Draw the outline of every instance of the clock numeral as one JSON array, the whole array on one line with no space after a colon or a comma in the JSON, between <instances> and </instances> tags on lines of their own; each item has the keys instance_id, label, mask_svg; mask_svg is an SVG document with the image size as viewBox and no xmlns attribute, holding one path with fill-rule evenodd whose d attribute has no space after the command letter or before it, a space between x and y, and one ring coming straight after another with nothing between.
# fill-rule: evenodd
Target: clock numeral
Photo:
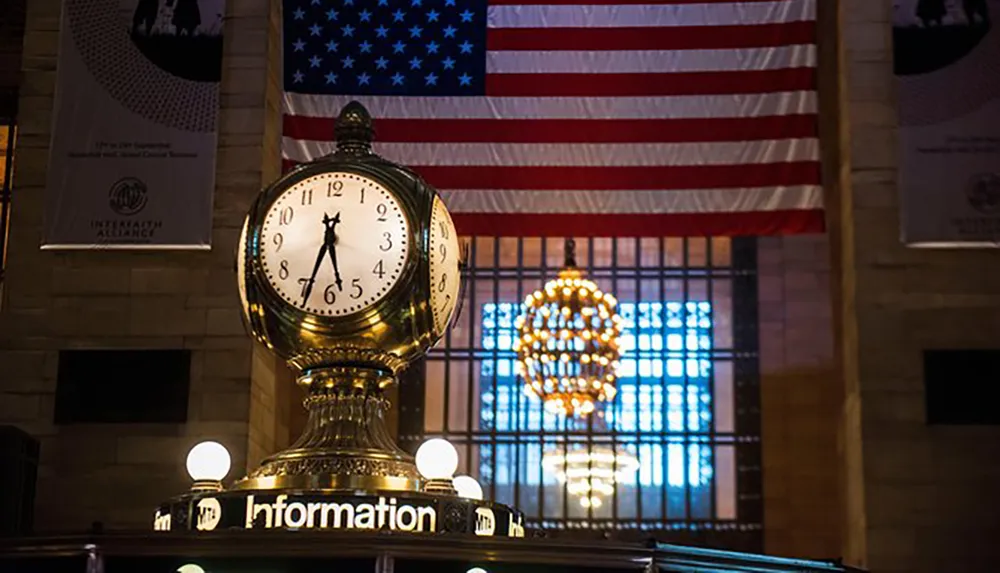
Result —
<instances>
[{"instance_id":1,"label":"clock numeral","mask_svg":"<svg viewBox=\"0 0 1000 573\"><path fill-rule=\"evenodd\" d=\"M273 242L275 246L275 252L279 252L283 244L283 235L280 233L276 233L273 238Z\"/></svg>"},{"instance_id":2,"label":"clock numeral","mask_svg":"<svg viewBox=\"0 0 1000 573\"><path fill-rule=\"evenodd\" d=\"M364 205L365 190L366 189L362 187L360 190L360 203Z\"/></svg>"},{"instance_id":3,"label":"clock numeral","mask_svg":"<svg viewBox=\"0 0 1000 573\"><path fill-rule=\"evenodd\" d=\"M327 305L333 305L336 301L336 294L334 290L334 284L329 284L324 291L324 300Z\"/></svg>"},{"instance_id":4,"label":"clock numeral","mask_svg":"<svg viewBox=\"0 0 1000 573\"><path fill-rule=\"evenodd\" d=\"M442 263L446 260L447 256L447 249L446 245L442 243L442 244L439 245L439 250L441 257L441 261Z\"/></svg>"},{"instance_id":5,"label":"clock numeral","mask_svg":"<svg viewBox=\"0 0 1000 573\"><path fill-rule=\"evenodd\" d=\"M385 273L383 266L383 262L381 259L373 269L373 274L377 275L380 280L384 277Z\"/></svg>"},{"instance_id":6,"label":"clock numeral","mask_svg":"<svg viewBox=\"0 0 1000 573\"><path fill-rule=\"evenodd\" d=\"M360 283L360 279L355 277L352 281L352 288L356 290L356 295L351 293L350 298L357 300L363 296L363 289Z\"/></svg>"},{"instance_id":7,"label":"clock numeral","mask_svg":"<svg viewBox=\"0 0 1000 573\"><path fill-rule=\"evenodd\" d=\"M311 188L302 190L301 202L301 206L312 205L313 193L312 189Z\"/></svg>"},{"instance_id":8,"label":"clock numeral","mask_svg":"<svg viewBox=\"0 0 1000 573\"><path fill-rule=\"evenodd\" d=\"M303 299L302 307L304 307L307 303L307 296L309 292L311 285L313 281L309 278L299 278L298 281L301 287L301 295Z\"/></svg>"},{"instance_id":9,"label":"clock numeral","mask_svg":"<svg viewBox=\"0 0 1000 573\"><path fill-rule=\"evenodd\" d=\"M333 197L342 197L343 181L333 181L328 184L327 194L328 198Z\"/></svg>"},{"instance_id":10,"label":"clock numeral","mask_svg":"<svg viewBox=\"0 0 1000 573\"><path fill-rule=\"evenodd\" d=\"M279 216L279 225L287 225L291 223L293 219L294 214L293 207L289 206L282 209Z\"/></svg>"},{"instance_id":11,"label":"clock numeral","mask_svg":"<svg viewBox=\"0 0 1000 573\"><path fill-rule=\"evenodd\" d=\"M282 260L280 264L279 270L278 275L279 273L279 278L283 280L287 279L289 275L288 262L287 260Z\"/></svg>"},{"instance_id":12,"label":"clock numeral","mask_svg":"<svg viewBox=\"0 0 1000 573\"><path fill-rule=\"evenodd\" d=\"M386 222L387 220L386 218L388 207L383 203L378 204L376 210L378 215L377 222Z\"/></svg>"},{"instance_id":13,"label":"clock numeral","mask_svg":"<svg viewBox=\"0 0 1000 573\"><path fill-rule=\"evenodd\" d=\"M444 223L446 222L441 221L440 223L439 221L439 227L441 236L444 240L449 238L449 231L448 226Z\"/></svg>"},{"instance_id":14,"label":"clock numeral","mask_svg":"<svg viewBox=\"0 0 1000 573\"><path fill-rule=\"evenodd\" d=\"M387 231L382 234L385 240L385 243L379 246L379 249L383 251L389 251L393 246L391 233Z\"/></svg>"},{"instance_id":15,"label":"clock numeral","mask_svg":"<svg viewBox=\"0 0 1000 573\"><path fill-rule=\"evenodd\" d=\"M445 290L446 286L447 274L445 273L441 275L441 279L438 284L437 287L439 292L443 292Z\"/></svg>"}]
</instances>

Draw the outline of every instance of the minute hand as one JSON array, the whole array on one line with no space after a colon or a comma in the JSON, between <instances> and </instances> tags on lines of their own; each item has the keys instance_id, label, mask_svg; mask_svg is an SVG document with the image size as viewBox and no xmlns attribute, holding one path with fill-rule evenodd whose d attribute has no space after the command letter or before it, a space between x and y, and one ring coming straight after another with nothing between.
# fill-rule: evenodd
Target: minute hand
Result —
<instances>
[{"instance_id":1,"label":"minute hand","mask_svg":"<svg viewBox=\"0 0 1000 573\"><path fill-rule=\"evenodd\" d=\"M303 298L303 307L305 307L307 303L315 282L315 278L322 261L324 255L328 248L328 246L325 242L320 248L318 252L313 271L305 287Z\"/></svg>"}]
</instances>

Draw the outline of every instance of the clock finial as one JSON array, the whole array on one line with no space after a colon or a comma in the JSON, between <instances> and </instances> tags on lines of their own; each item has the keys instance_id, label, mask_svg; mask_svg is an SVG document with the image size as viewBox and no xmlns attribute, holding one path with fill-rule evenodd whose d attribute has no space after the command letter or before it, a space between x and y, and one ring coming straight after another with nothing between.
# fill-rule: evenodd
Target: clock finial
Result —
<instances>
[{"instance_id":1,"label":"clock finial","mask_svg":"<svg viewBox=\"0 0 1000 573\"><path fill-rule=\"evenodd\" d=\"M372 143L375 133L371 116L366 108L359 101L352 101L343 107L337 119L334 130L337 146L337 153L349 155L368 155L372 153Z\"/></svg>"}]
</instances>

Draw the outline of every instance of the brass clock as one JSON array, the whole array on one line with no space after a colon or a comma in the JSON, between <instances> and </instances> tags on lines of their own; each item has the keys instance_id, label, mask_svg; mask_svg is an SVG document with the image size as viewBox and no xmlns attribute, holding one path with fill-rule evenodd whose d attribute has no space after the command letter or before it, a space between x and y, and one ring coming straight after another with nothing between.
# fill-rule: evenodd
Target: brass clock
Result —
<instances>
[{"instance_id":1,"label":"brass clock","mask_svg":"<svg viewBox=\"0 0 1000 573\"><path fill-rule=\"evenodd\" d=\"M337 149L333 154L297 167L263 191L251 208L242 231L236 263L244 316L252 335L300 371L298 383L307 390L310 418L305 434L292 449L267 459L261 467L236 485L247 489L285 487L416 489L418 479L411 458L396 448L383 427L387 404L382 393L400 371L438 341L450 323L459 298L461 257L457 234L450 215L435 190L410 169L381 158L370 148L375 131L365 107L354 101L343 108L336 125Z\"/></svg>"}]
</instances>

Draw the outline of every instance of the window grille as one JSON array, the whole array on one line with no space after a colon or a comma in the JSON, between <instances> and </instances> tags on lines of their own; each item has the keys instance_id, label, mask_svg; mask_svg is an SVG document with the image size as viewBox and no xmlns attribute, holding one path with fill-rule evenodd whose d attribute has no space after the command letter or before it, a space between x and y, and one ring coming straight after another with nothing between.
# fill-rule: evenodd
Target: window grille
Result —
<instances>
[{"instance_id":1,"label":"window grille","mask_svg":"<svg viewBox=\"0 0 1000 573\"><path fill-rule=\"evenodd\" d=\"M577 238L577 263L604 291L616 295L624 322L617 397L587 422L573 422L546 411L539 400L524 393L514 371L514 321L522 309L523 296L539 288L562 268L563 239L474 237L467 239L470 251L462 313L444 340L405 377L401 386L400 441L411 452L426 438L443 436L458 447L460 459L459 471L479 479L488 497L521 509L530 524L558 535L609 535L619 538L655 538L744 550L760 550L760 501L759 396L757 348L756 240L747 238ZM541 465L544 454L598 445L626 451L639 458L639 470L620 481L599 507L585 505Z\"/></svg>"},{"instance_id":2,"label":"window grille","mask_svg":"<svg viewBox=\"0 0 1000 573\"><path fill-rule=\"evenodd\" d=\"M11 193L14 164L14 150L16 134L16 125L15 121L17 105L17 90L0 89L0 294L2 292L6 267L7 244L9 227L11 200Z\"/></svg>"}]
</instances>

